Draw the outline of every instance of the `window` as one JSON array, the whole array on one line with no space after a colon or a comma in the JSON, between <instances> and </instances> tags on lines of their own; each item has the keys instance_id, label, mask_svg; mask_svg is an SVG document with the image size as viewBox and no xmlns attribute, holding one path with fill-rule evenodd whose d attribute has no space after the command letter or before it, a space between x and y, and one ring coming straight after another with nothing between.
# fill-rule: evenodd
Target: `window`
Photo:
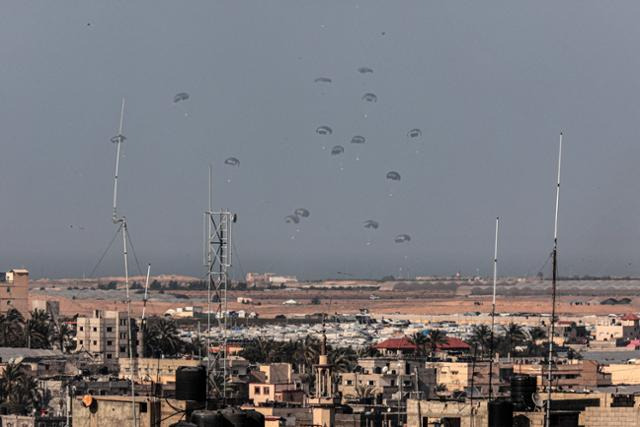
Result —
<instances>
[{"instance_id":1,"label":"window","mask_svg":"<svg viewBox=\"0 0 640 427\"><path fill-rule=\"evenodd\" d=\"M125 352L125 346L120 346L120 352Z\"/></svg>"},{"instance_id":2,"label":"window","mask_svg":"<svg viewBox=\"0 0 640 427\"><path fill-rule=\"evenodd\" d=\"M353 381L351 380L347 380L345 381L346 385L352 385L353 383Z\"/></svg>"},{"instance_id":3,"label":"window","mask_svg":"<svg viewBox=\"0 0 640 427\"><path fill-rule=\"evenodd\" d=\"M82 326L80 326L79 329L80 331L84 331L84 327Z\"/></svg>"},{"instance_id":4,"label":"window","mask_svg":"<svg viewBox=\"0 0 640 427\"><path fill-rule=\"evenodd\" d=\"M233 370L232 373L232 375L238 375L238 370Z\"/></svg>"},{"instance_id":5,"label":"window","mask_svg":"<svg viewBox=\"0 0 640 427\"><path fill-rule=\"evenodd\" d=\"M108 327L106 328L107 332L112 332L113 328L112 327Z\"/></svg>"},{"instance_id":6,"label":"window","mask_svg":"<svg viewBox=\"0 0 640 427\"><path fill-rule=\"evenodd\" d=\"M108 340L107 342L107 346L111 346L112 345L112 341Z\"/></svg>"},{"instance_id":7,"label":"window","mask_svg":"<svg viewBox=\"0 0 640 427\"><path fill-rule=\"evenodd\" d=\"M263 387L263 394L269 394L270 390L270 388L268 387Z\"/></svg>"},{"instance_id":8,"label":"window","mask_svg":"<svg viewBox=\"0 0 640 427\"><path fill-rule=\"evenodd\" d=\"M261 390L259 386L255 386L257 387L254 387L254 394L258 395L262 394L260 392Z\"/></svg>"},{"instance_id":9,"label":"window","mask_svg":"<svg viewBox=\"0 0 640 427\"><path fill-rule=\"evenodd\" d=\"M373 380L369 380L368 382L368 386L369 385L373 386L374 385L374 381Z\"/></svg>"},{"instance_id":10,"label":"window","mask_svg":"<svg viewBox=\"0 0 640 427\"><path fill-rule=\"evenodd\" d=\"M112 354L108 353L107 355L107 359L112 359Z\"/></svg>"},{"instance_id":11,"label":"window","mask_svg":"<svg viewBox=\"0 0 640 427\"><path fill-rule=\"evenodd\" d=\"M146 413L147 411L147 403L145 402L141 402L140 405L140 412L142 413Z\"/></svg>"},{"instance_id":12,"label":"window","mask_svg":"<svg viewBox=\"0 0 640 427\"><path fill-rule=\"evenodd\" d=\"M93 327L93 332L97 332L97 327Z\"/></svg>"},{"instance_id":13,"label":"window","mask_svg":"<svg viewBox=\"0 0 640 427\"><path fill-rule=\"evenodd\" d=\"M95 339L93 342L93 345L97 345L97 341Z\"/></svg>"},{"instance_id":14,"label":"window","mask_svg":"<svg viewBox=\"0 0 640 427\"><path fill-rule=\"evenodd\" d=\"M80 340L79 343L81 345L83 345L83 340Z\"/></svg>"}]
</instances>

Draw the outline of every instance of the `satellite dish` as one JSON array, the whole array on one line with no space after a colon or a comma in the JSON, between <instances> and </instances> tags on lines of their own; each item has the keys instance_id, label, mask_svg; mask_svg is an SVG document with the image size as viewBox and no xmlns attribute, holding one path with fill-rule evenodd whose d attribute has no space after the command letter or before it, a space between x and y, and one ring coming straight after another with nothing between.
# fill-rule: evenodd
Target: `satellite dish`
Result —
<instances>
[{"instance_id":1,"label":"satellite dish","mask_svg":"<svg viewBox=\"0 0 640 427\"><path fill-rule=\"evenodd\" d=\"M382 373L385 374L388 372L389 368L386 366L382 368Z\"/></svg>"},{"instance_id":2,"label":"satellite dish","mask_svg":"<svg viewBox=\"0 0 640 427\"><path fill-rule=\"evenodd\" d=\"M542 408L543 406L543 402L540 395L537 393L532 393L532 400L534 404L537 408Z\"/></svg>"}]
</instances>

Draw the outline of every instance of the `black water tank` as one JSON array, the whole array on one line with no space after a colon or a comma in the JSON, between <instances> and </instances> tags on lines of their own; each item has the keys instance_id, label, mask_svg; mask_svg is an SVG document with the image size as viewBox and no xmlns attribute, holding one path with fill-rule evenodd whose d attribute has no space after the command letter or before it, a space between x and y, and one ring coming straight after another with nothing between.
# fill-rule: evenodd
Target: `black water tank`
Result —
<instances>
[{"instance_id":1,"label":"black water tank","mask_svg":"<svg viewBox=\"0 0 640 427\"><path fill-rule=\"evenodd\" d=\"M511 377L511 399L513 403L513 406L516 411L532 411L535 407L533 397L537 390L536 382L536 378L534 377L523 375L516 375Z\"/></svg>"},{"instance_id":2,"label":"black water tank","mask_svg":"<svg viewBox=\"0 0 640 427\"><path fill-rule=\"evenodd\" d=\"M513 406L512 402L508 401L492 401L488 403L489 421L489 427L499 427L512 426L513 422Z\"/></svg>"},{"instance_id":3,"label":"black water tank","mask_svg":"<svg viewBox=\"0 0 640 427\"><path fill-rule=\"evenodd\" d=\"M198 427L221 427L225 424L223 415L220 411L206 410L199 410L195 411L191 414L190 421Z\"/></svg>"},{"instance_id":4,"label":"black water tank","mask_svg":"<svg viewBox=\"0 0 640 427\"><path fill-rule=\"evenodd\" d=\"M234 408L227 408L221 411L221 412L226 422L224 424L225 426L234 427L253 427L254 423L252 419L249 418L247 412Z\"/></svg>"},{"instance_id":5,"label":"black water tank","mask_svg":"<svg viewBox=\"0 0 640 427\"><path fill-rule=\"evenodd\" d=\"M177 400L186 400L202 402L206 401L206 371L204 366L192 367L187 367L183 366L178 368L176 371L175 395Z\"/></svg>"},{"instance_id":6,"label":"black water tank","mask_svg":"<svg viewBox=\"0 0 640 427\"><path fill-rule=\"evenodd\" d=\"M190 422L182 421L180 421L176 423L170 425L170 427L197 427L196 425Z\"/></svg>"},{"instance_id":7,"label":"black water tank","mask_svg":"<svg viewBox=\"0 0 640 427\"><path fill-rule=\"evenodd\" d=\"M263 427L265 423L265 418L263 414L257 411L253 410L247 410L247 416L249 421L249 425L253 427Z\"/></svg>"}]
</instances>

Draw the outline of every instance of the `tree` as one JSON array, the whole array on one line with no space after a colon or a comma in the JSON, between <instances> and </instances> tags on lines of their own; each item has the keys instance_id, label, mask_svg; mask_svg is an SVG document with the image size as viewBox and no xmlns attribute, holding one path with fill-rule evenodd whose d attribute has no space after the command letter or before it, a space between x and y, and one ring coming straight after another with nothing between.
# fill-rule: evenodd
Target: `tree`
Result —
<instances>
[{"instance_id":1,"label":"tree","mask_svg":"<svg viewBox=\"0 0 640 427\"><path fill-rule=\"evenodd\" d=\"M421 332L416 332L411 336L411 341L417 348L418 355L424 355L428 353L427 349L429 342L427 335Z\"/></svg>"},{"instance_id":2,"label":"tree","mask_svg":"<svg viewBox=\"0 0 640 427\"><path fill-rule=\"evenodd\" d=\"M476 346L481 348L481 354L487 354L491 349L491 328L484 324L481 324L473 326L471 333L470 343Z\"/></svg>"},{"instance_id":3,"label":"tree","mask_svg":"<svg viewBox=\"0 0 640 427\"><path fill-rule=\"evenodd\" d=\"M67 353L74 349L73 336L74 336L72 328L66 323L59 320L53 327L53 332L50 338L50 343L58 348L61 352Z\"/></svg>"},{"instance_id":4,"label":"tree","mask_svg":"<svg viewBox=\"0 0 640 427\"><path fill-rule=\"evenodd\" d=\"M542 340L547 338L547 333L545 328L539 326L535 327L534 327L529 330L529 335L531 339L534 343L537 341Z\"/></svg>"},{"instance_id":5,"label":"tree","mask_svg":"<svg viewBox=\"0 0 640 427\"><path fill-rule=\"evenodd\" d=\"M13 347L20 347L24 346L25 342L24 330L25 322L24 318L18 310L12 308L4 315L0 315L0 343L2 346Z\"/></svg>"},{"instance_id":6,"label":"tree","mask_svg":"<svg viewBox=\"0 0 640 427\"><path fill-rule=\"evenodd\" d=\"M40 349L51 348L49 340L52 331L50 315L44 310L36 309L30 313L31 318L26 321L25 331L27 346L34 349Z\"/></svg>"},{"instance_id":7,"label":"tree","mask_svg":"<svg viewBox=\"0 0 640 427\"><path fill-rule=\"evenodd\" d=\"M427 347L429 350L431 357L436 351L439 346L446 343L447 341L446 333L444 331L437 329L432 329L428 331L427 340Z\"/></svg>"},{"instance_id":8,"label":"tree","mask_svg":"<svg viewBox=\"0 0 640 427\"><path fill-rule=\"evenodd\" d=\"M513 353L516 347L522 345L526 341L527 337L522 326L511 321L507 326L503 326L503 337L505 350L509 353Z\"/></svg>"},{"instance_id":9,"label":"tree","mask_svg":"<svg viewBox=\"0 0 640 427\"><path fill-rule=\"evenodd\" d=\"M179 336L177 326L174 320L164 317L152 316L146 321L143 330L143 338L145 350L144 353L148 356L154 356L159 352L164 355L169 356L175 356L183 350L184 343Z\"/></svg>"},{"instance_id":10,"label":"tree","mask_svg":"<svg viewBox=\"0 0 640 427\"><path fill-rule=\"evenodd\" d=\"M42 397L35 379L27 374L20 364L10 362L6 366L4 371L0 377L0 392L5 402L23 408L23 412L39 408L42 401Z\"/></svg>"}]
</instances>

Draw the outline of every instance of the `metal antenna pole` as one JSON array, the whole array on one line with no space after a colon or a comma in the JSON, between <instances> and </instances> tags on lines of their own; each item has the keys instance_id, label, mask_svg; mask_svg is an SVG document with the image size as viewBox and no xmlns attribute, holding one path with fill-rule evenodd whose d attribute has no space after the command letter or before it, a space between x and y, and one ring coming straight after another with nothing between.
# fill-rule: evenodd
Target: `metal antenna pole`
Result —
<instances>
[{"instance_id":1,"label":"metal antenna pole","mask_svg":"<svg viewBox=\"0 0 640 427\"><path fill-rule=\"evenodd\" d=\"M141 320L141 326L144 327L146 308L147 303L148 299L148 287L150 278L150 274L151 264L148 264L144 290L143 305Z\"/></svg>"},{"instance_id":2,"label":"metal antenna pole","mask_svg":"<svg viewBox=\"0 0 640 427\"><path fill-rule=\"evenodd\" d=\"M228 306L227 302L228 274L231 264L231 228L236 219L236 215L226 210L218 211L213 211L211 207L211 179L212 173L210 165L209 170L209 208L205 215L205 261L207 268L208 285L207 290L208 305L207 328L207 346L210 347L211 319L211 302L214 294L218 303L216 314L218 321L219 333L221 337L220 350L216 355L215 360L208 360L207 366L208 378L210 377L211 367L215 367L214 379L222 376L222 390L217 390L221 395L223 402L226 402L227 388L227 351L228 329ZM206 390L208 397L210 389Z\"/></svg>"},{"instance_id":3,"label":"metal antenna pole","mask_svg":"<svg viewBox=\"0 0 640 427\"><path fill-rule=\"evenodd\" d=\"M552 384L553 350L553 339L555 331L557 276L558 267L557 264L558 240L558 216L559 208L560 182L561 162L563 133L560 132L559 147L556 195L554 225L554 243L552 255L553 264L552 265L552 304L551 321L549 339L547 383L548 390L545 420L545 426L550 427Z\"/></svg>"},{"instance_id":4,"label":"metal antenna pole","mask_svg":"<svg viewBox=\"0 0 640 427\"><path fill-rule=\"evenodd\" d=\"M113 201L112 222L119 225L123 241L123 256L125 275L125 286L127 309L127 333L129 353L128 351L130 366L132 371L131 384L132 422L133 427L137 427L135 396L135 374L133 345L135 345L135 340L133 337L131 321L131 302L129 288L128 265L128 242L126 217L118 215L117 206L117 199L118 181L121 146L126 139L122 133L123 129L123 121L124 115L125 99L122 99L118 134L110 140L116 144L116 155L113 194Z\"/></svg>"},{"instance_id":5,"label":"metal antenna pole","mask_svg":"<svg viewBox=\"0 0 640 427\"><path fill-rule=\"evenodd\" d=\"M489 403L492 399L492 389L493 369L494 347L495 320L496 306L496 296L497 274L498 248L499 217L496 217L495 230L494 256L493 265L493 286L492 303L491 322L490 345L489 375Z\"/></svg>"}]
</instances>

